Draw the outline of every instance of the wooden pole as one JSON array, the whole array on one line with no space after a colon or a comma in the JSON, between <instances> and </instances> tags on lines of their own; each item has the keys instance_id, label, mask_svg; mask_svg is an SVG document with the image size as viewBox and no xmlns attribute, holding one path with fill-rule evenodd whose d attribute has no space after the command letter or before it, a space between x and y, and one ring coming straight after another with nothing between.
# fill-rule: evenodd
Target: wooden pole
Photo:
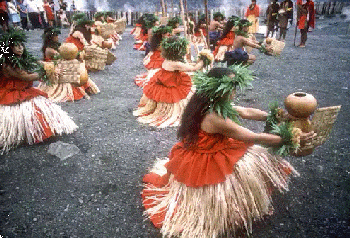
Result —
<instances>
[{"instance_id":1,"label":"wooden pole","mask_svg":"<svg viewBox=\"0 0 350 238\"><path fill-rule=\"evenodd\" d=\"M165 13L165 7L164 0L161 0L162 16L164 17Z\"/></svg>"},{"instance_id":2,"label":"wooden pole","mask_svg":"<svg viewBox=\"0 0 350 238\"><path fill-rule=\"evenodd\" d=\"M168 12L167 7L168 9L167 2L166 0L165 2L165 15L163 16L167 17L168 16Z\"/></svg>"},{"instance_id":3,"label":"wooden pole","mask_svg":"<svg viewBox=\"0 0 350 238\"><path fill-rule=\"evenodd\" d=\"M187 40L187 25L185 19L184 11L184 7L183 0L180 0L180 2L181 16L184 26L184 36Z\"/></svg>"},{"instance_id":4,"label":"wooden pole","mask_svg":"<svg viewBox=\"0 0 350 238\"><path fill-rule=\"evenodd\" d=\"M174 4L173 0L171 0L171 7L172 11L171 9L172 15L173 18L175 16L174 11Z\"/></svg>"},{"instance_id":5,"label":"wooden pole","mask_svg":"<svg viewBox=\"0 0 350 238\"><path fill-rule=\"evenodd\" d=\"M208 0L204 0L205 8L206 23L206 27L207 37L206 35L207 45L208 49L210 49L210 45L209 32L209 21L208 6Z\"/></svg>"}]
</instances>

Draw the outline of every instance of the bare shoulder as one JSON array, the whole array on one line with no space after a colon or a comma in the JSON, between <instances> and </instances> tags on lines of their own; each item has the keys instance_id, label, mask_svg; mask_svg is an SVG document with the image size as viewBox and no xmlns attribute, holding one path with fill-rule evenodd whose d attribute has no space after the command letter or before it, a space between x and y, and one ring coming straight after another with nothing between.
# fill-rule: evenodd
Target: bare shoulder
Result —
<instances>
[{"instance_id":1,"label":"bare shoulder","mask_svg":"<svg viewBox=\"0 0 350 238\"><path fill-rule=\"evenodd\" d=\"M228 130L228 128L232 127L232 120L228 119L229 118L225 119L217 114L218 113L211 112L213 113L208 113L204 118L201 125L201 128L205 131L209 133L221 133L224 131Z\"/></svg>"}]
</instances>

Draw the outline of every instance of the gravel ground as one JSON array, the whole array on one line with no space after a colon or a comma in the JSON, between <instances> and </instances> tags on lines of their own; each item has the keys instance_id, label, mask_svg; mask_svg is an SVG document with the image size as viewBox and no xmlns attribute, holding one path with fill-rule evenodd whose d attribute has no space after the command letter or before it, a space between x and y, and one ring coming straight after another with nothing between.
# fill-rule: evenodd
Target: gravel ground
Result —
<instances>
[{"instance_id":1,"label":"gravel ground","mask_svg":"<svg viewBox=\"0 0 350 238\"><path fill-rule=\"evenodd\" d=\"M72 103L61 103L62 108L69 113L80 128L75 133L51 139L47 142L31 146L22 146L0 157L0 237L133 237L160 237L158 232L142 215L143 210L141 202L142 177L157 157L165 157L176 140L176 128L158 129L139 124L132 115L132 111L137 105L143 91L133 84L133 76L145 71L142 65L143 53L132 50L133 39L128 32L132 29L128 27L115 53L118 58L112 66L107 66L105 71L91 73L91 78L99 87L102 93L92 96L90 100L83 100ZM274 57L263 55L254 50L258 60L251 66L258 78L254 83L254 88L239 95L239 104L267 110L269 102L278 101L280 105L288 94L298 91L303 91L313 94L321 106L343 105L329 140L308 156L287 158L300 173L300 177L293 178L289 192L275 195L275 214L269 218L256 224L253 230L252 238L283 237L301 238L317 237L321 238L350 237L350 186L349 137L350 127L348 122L350 107L349 99L350 75L350 39L349 24L338 18L318 20L316 29L308 35L307 48L298 48L293 46L294 28L288 32L285 49L280 57ZM64 160L48 153L49 145L58 141L73 144L81 150L78 154ZM29 40L27 46L32 53L40 57L41 37L42 29L28 32ZM264 124L244 122L247 127L255 131L263 131ZM61 41L67 36L69 30L63 30Z\"/></svg>"}]
</instances>

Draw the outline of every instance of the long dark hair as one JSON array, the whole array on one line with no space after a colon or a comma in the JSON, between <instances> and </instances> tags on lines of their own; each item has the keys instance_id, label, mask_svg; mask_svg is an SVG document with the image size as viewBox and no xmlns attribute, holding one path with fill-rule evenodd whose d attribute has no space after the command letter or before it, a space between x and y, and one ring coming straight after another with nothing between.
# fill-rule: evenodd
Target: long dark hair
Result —
<instances>
[{"instance_id":1,"label":"long dark hair","mask_svg":"<svg viewBox=\"0 0 350 238\"><path fill-rule=\"evenodd\" d=\"M206 19L205 16L201 16L198 21L198 22L195 27L194 30L195 33L198 32L201 26L201 25L206 23Z\"/></svg>"},{"instance_id":2,"label":"long dark hair","mask_svg":"<svg viewBox=\"0 0 350 238\"><path fill-rule=\"evenodd\" d=\"M89 44L92 38L92 35L90 30L88 29L83 25L78 25L76 26L75 27L72 34L76 31L80 31L83 35L85 39Z\"/></svg>"},{"instance_id":3,"label":"long dark hair","mask_svg":"<svg viewBox=\"0 0 350 238\"><path fill-rule=\"evenodd\" d=\"M204 94L200 94L197 91L191 98L188 103L185 109L181 119L181 123L177 133L178 140L182 140L187 148L192 147L196 143L198 139L198 135L202 122L210 107L214 102L208 97ZM228 76L234 73L231 69L227 68L213 68L207 73L208 77L221 78L224 76Z\"/></svg>"},{"instance_id":4,"label":"long dark hair","mask_svg":"<svg viewBox=\"0 0 350 238\"><path fill-rule=\"evenodd\" d=\"M231 19L229 19L226 24L221 37L220 36L220 40L226 37L226 36L231 30L234 25L235 27L235 20Z\"/></svg>"},{"instance_id":5,"label":"long dark hair","mask_svg":"<svg viewBox=\"0 0 350 238\"><path fill-rule=\"evenodd\" d=\"M160 26L156 28L153 28L153 32L150 42L150 45L151 51L154 51L158 49L161 43L163 38L163 34L166 34L167 32L171 33L171 28L166 26ZM154 31L154 29L155 29L157 30Z\"/></svg>"},{"instance_id":6,"label":"long dark hair","mask_svg":"<svg viewBox=\"0 0 350 238\"><path fill-rule=\"evenodd\" d=\"M42 50L44 58L45 58L45 54L46 48L52 48L57 51L61 44L59 42L53 41L53 38L59 34L55 33L50 33L52 32L48 29L49 30L45 30L43 37L43 43Z\"/></svg>"}]
</instances>

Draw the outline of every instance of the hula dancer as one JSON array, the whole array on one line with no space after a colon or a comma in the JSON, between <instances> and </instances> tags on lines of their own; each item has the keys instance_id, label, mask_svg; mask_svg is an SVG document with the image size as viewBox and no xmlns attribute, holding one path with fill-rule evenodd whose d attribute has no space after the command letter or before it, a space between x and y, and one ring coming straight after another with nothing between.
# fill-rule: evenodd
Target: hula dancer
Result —
<instances>
[{"instance_id":1,"label":"hula dancer","mask_svg":"<svg viewBox=\"0 0 350 238\"><path fill-rule=\"evenodd\" d=\"M259 42L257 42L249 38L248 37L248 30L250 25L251 27L251 23L247 20L245 19L241 19L237 24L238 29L235 31L236 35L232 46L233 50L231 51L226 51L224 61L227 61L227 65L229 66L235 64L252 64L256 60L256 56L252 54L248 54L244 49L246 47L259 48L263 47L257 43Z\"/></svg>"},{"instance_id":2,"label":"hula dancer","mask_svg":"<svg viewBox=\"0 0 350 238\"><path fill-rule=\"evenodd\" d=\"M137 75L135 79L135 84L140 87L144 87L157 70L161 68L162 64L165 60L161 54L161 52L160 45L163 39L170 36L171 35L173 31L171 27L165 26L161 26L159 27L155 27L152 31L152 35L150 43L150 50L151 50L145 57L143 61L144 66L149 71L145 73L140 75Z\"/></svg>"},{"instance_id":3,"label":"hula dancer","mask_svg":"<svg viewBox=\"0 0 350 238\"><path fill-rule=\"evenodd\" d=\"M174 18L170 18L167 23L167 26L172 28L172 35L175 35L180 36L180 33L185 31L183 27L179 27L182 22L181 18L179 17L172 17Z\"/></svg>"},{"instance_id":4,"label":"hula dancer","mask_svg":"<svg viewBox=\"0 0 350 238\"><path fill-rule=\"evenodd\" d=\"M43 82L38 84L38 88L47 94L49 99L55 102L59 102L74 101L79 100L85 97L85 98L89 99L90 98L86 91L85 92L85 87L80 87L75 85L71 83L63 83L51 84L49 85ZM62 33L57 29L50 27L45 29L43 36L43 45L42 50L44 57L44 61L49 62L60 58L59 49L61 45L58 39L58 35Z\"/></svg>"},{"instance_id":5,"label":"hula dancer","mask_svg":"<svg viewBox=\"0 0 350 238\"><path fill-rule=\"evenodd\" d=\"M213 15L213 20L210 22L209 27L209 34L210 44L212 44L215 48L215 46L221 35L224 27L224 22L223 22L225 17L224 16L221 12L215 12Z\"/></svg>"},{"instance_id":6,"label":"hula dancer","mask_svg":"<svg viewBox=\"0 0 350 238\"><path fill-rule=\"evenodd\" d=\"M215 50L213 53L216 61L223 61L224 59L225 52L228 51L232 50L232 48L235 37L236 26L240 19L235 16L231 16L233 17L230 17L226 24L222 35L217 43L217 47L216 45Z\"/></svg>"},{"instance_id":7,"label":"hula dancer","mask_svg":"<svg viewBox=\"0 0 350 238\"><path fill-rule=\"evenodd\" d=\"M12 148L24 143L30 144L39 143L52 136L72 133L78 128L71 118L57 105L47 98L47 94L33 87L33 81L41 79L38 73L33 73L33 70L38 67L38 63L34 57L27 51L24 45L26 38L24 32L16 30L11 30L10 32L3 34L0 40L1 49L4 49L1 53L0 64L1 69L0 78L0 153L8 152ZM58 78L58 73L54 73Z\"/></svg>"},{"instance_id":8,"label":"hula dancer","mask_svg":"<svg viewBox=\"0 0 350 238\"><path fill-rule=\"evenodd\" d=\"M251 77L244 68L237 66L232 70L227 68L215 68L206 74L200 73L195 77L196 91L185 109L177 135L180 141L173 146L168 158L158 161L149 174L143 177L144 189L142 193L143 203L146 210L145 214L160 231L164 237L221 237L232 236L241 230L251 233L253 221L262 219L267 215L271 215L273 211L271 194L274 189L281 191L288 190L288 175L299 175L287 161L270 153L267 148L257 145L278 146L288 142L280 136L264 133L255 133L237 124L237 117L259 121L267 120L267 113L258 109L232 106L231 102L234 97L237 85L241 88L246 85ZM301 141L309 139L310 135L304 134Z\"/></svg>"},{"instance_id":9,"label":"hula dancer","mask_svg":"<svg viewBox=\"0 0 350 238\"><path fill-rule=\"evenodd\" d=\"M152 126L161 127L174 126L178 125L184 108L187 103L189 98L192 94L192 84L191 77L185 72L196 71L202 68L204 64L203 60L199 60L195 65L184 63L184 58L187 52L187 47L188 43L186 39L174 36L169 38L165 38L161 44L162 54L165 59L161 67L151 78L143 90L143 95L141 99L137 110L132 113L138 117L138 121L142 123L146 123Z\"/></svg>"}]
</instances>

